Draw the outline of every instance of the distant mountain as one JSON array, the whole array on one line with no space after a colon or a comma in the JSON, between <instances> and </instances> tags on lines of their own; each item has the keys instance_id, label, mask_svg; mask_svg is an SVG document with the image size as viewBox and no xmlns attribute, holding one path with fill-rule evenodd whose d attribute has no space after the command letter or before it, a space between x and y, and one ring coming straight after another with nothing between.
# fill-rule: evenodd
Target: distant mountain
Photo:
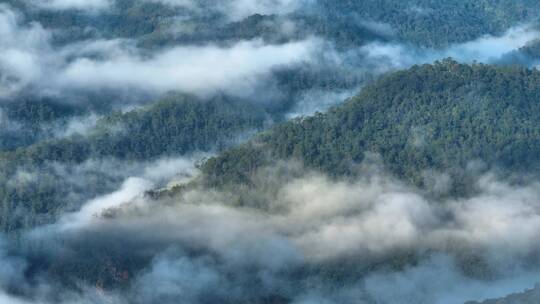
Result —
<instances>
[{"instance_id":1,"label":"distant mountain","mask_svg":"<svg viewBox=\"0 0 540 304\"><path fill-rule=\"evenodd\" d=\"M539 2L532 0L452 0L448 1L432 0L414 0L408 1L390 0L343 1L321 0L319 1L305 1L297 11L282 13L283 17L296 23L300 32L320 35L343 45L358 41L358 36L368 29L386 35L394 35L402 41L428 47L441 47L478 38L486 34L499 34L516 23L533 21L540 11ZM188 42L222 41L245 38L250 36L284 38L283 32L279 33L280 26L276 27L267 22L259 23L261 19L250 17L244 20L230 22L224 14L215 8L226 3L212 0L195 1L201 9L189 10L189 1L184 1L184 6L171 6L172 1L115 0L112 7L97 14L91 14L78 10L37 10L32 2L19 0L7 0L6 3L23 11L29 20L38 21L47 28L64 30L55 37L59 43L81 39L96 38L139 38L143 46L156 47L181 41ZM177 16L187 17L181 25L188 30L181 32L170 30L171 25L182 20Z\"/></svg>"},{"instance_id":2,"label":"distant mountain","mask_svg":"<svg viewBox=\"0 0 540 304\"><path fill-rule=\"evenodd\" d=\"M455 177L458 189L472 162L483 163L486 169L498 168L503 170L540 172L540 127L537 123L540 118L540 71L516 67L501 67L481 64L471 65L459 64L449 59L431 65L415 66L408 70L391 74L362 90L360 94L326 113L299 119L280 125L267 132L261 134L249 143L227 151L206 163L204 170L210 182L218 185L232 182L247 183L252 172L276 159L299 159L308 167L318 169L335 176L355 174L354 164L364 161L367 152L381 155L384 164L392 173L417 185L423 186L426 170L433 170L449 173Z\"/></svg>"},{"instance_id":3,"label":"distant mountain","mask_svg":"<svg viewBox=\"0 0 540 304\"><path fill-rule=\"evenodd\" d=\"M540 223L540 70L531 68L540 63L540 0L0 0L0 303L269 304L327 303L405 304L462 302L520 291L535 284L540 264ZM540 304L539 286L532 290L477 304Z\"/></svg>"},{"instance_id":4,"label":"distant mountain","mask_svg":"<svg viewBox=\"0 0 540 304\"><path fill-rule=\"evenodd\" d=\"M413 0L409 1L389 0L342 1L324 0L320 2L325 11L336 17L343 15L356 15L379 23L388 24L396 31L396 35L402 40L426 47L440 47L455 43L471 40L487 34L497 34L502 32L512 24L528 22L537 18L540 9L539 2L532 0L451 0L447 1L435 0Z\"/></svg>"}]
</instances>

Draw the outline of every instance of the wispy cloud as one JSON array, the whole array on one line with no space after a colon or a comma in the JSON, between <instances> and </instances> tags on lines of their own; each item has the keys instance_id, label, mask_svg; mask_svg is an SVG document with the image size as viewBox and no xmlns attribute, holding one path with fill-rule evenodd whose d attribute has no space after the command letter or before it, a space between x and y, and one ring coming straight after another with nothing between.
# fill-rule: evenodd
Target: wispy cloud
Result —
<instances>
[{"instance_id":1,"label":"wispy cloud","mask_svg":"<svg viewBox=\"0 0 540 304\"><path fill-rule=\"evenodd\" d=\"M152 173L130 178L115 192L88 202L80 211L65 217L53 226L38 229L31 233L31 241L51 245L54 239L62 238L61 250L52 255L53 260L64 251L77 251L77 256L65 257L68 264L90 256L112 240L122 243L122 260L145 256L143 268L133 277L132 270L128 271L131 288L118 296L128 302L151 303L159 299L186 299L190 304L207 301L261 299L279 296L293 303L357 303L358 299L365 299L366 303L402 303L403 299L410 299L410 303L457 303L495 297L530 287L540 278L536 255L540 249L534 241L540 230L540 185L534 181L522 186L512 186L487 175L480 178L478 184L479 192L469 198L453 199L434 199L385 175L380 169L370 170L356 180L334 180L317 173L309 172L287 176L275 176L267 172L255 181L260 185L243 194L202 188L194 188L173 199L150 200L142 194L148 189ZM246 193L250 199L247 206L235 207L233 201ZM94 240L82 247L78 239ZM344 278L337 283L334 276ZM330 274L315 269L326 269Z\"/></svg>"},{"instance_id":2,"label":"wispy cloud","mask_svg":"<svg viewBox=\"0 0 540 304\"><path fill-rule=\"evenodd\" d=\"M297 64L310 60L313 51L320 42L315 38L278 45L265 44L259 40L238 41L229 46L218 46L210 42L206 45L181 45L152 53L136 48L136 41L117 39L79 42L61 47L53 47L51 43L51 33L37 24L28 26L21 23L17 14L5 7L0 10L0 49L4 55L0 59L0 96L7 96L28 87L37 88L38 92L53 94L73 90L91 91L104 89L158 93L170 91L179 91L203 95L209 95L219 92L245 96L253 93L254 89L260 87L259 82L265 82L273 69L277 67Z\"/></svg>"},{"instance_id":3,"label":"wispy cloud","mask_svg":"<svg viewBox=\"0 0 540 304\"><path fill-rule=\"evenodd\" d=\"M219 47L210 45L202 47L190 46L180 46L155 54L148 58L135 54L131 54L126 50L117 50L106 59L95 60L87 58L83 58L70 63L61 71L57 81L58 86L71 87L75 86L81 89L108 87L136 88L146 90L162 92L176 90L199 94L225 92L235 95L248 95L259 79L269 76L272 69L281 65L290 65L310 59L310 52L318 45L315 39L281 45L265 45L259 41L248 41L240 42L228 48Z\"/></svg>"},{"instance_id":4,"label":"wispy cloud","mask_svg":"<svg viewBox=\"0 0 540 304\"><path fill-rule=\"evenodd\" d=\"M230 20L237 21L254 14L268 15L275 14L282 14L280 15L291 13L297 10L302 9L312 1L308 0L261 0L257 1L247 0L231 0L217 1L213 0L205 2L190 0L144 0L147 1L158 2L166 4L190 9L195 11L206 10L215 11L229 17Z\"/></svg>"},{"instance_id":5,"label":"wispy cloud","mask_svg":"<svg viewBox=\"0 0 540 304\"><path fill-rule=\"evenodd\" d=\"M34 1L36 0L31 0L35 6L43 9L54 10L94 10L92 11L108 8L110 8L113 3L113 0L42 0Z\"/></svg>"}]
</instances>

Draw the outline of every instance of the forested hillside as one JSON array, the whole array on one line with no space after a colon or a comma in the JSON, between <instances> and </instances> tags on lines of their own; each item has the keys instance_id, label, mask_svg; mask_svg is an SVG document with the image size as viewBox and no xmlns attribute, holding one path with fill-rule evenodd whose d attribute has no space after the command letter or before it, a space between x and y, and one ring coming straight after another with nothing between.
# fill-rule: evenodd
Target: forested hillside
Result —
<instances>
[{"instance_id":1,"label":"forested hillside","mask_svg":"<svg viewBox=\"0 0 540 304\"><path fill-rule=\"evenodd\" d=\"M526 292L540 280L540 103L540 1L532 0L2 0L0 4L0 304L445 304L510 302L535 299L536 290Z\"/></svg>"},{"instance_id":2,"label":"forested hillside","mask_svg":"<svg viewBox=\"0 0 540 304\"><path fill-rule=\"evenodd\" d=\"M263 128L268 118L265 112L251 104L220 98L204 101L192 96L172 95L144 108L123 113L113 113L98 120L96 126L82 134L76 134L63 138L44 141L12 151L0 152L0 199L1 213L0 225L5 232L50 222L62 211L70 205L71 195L76 195L79 201L116 188L123 177L109 174L90 168L75 179L71 176L64 176L62 166L73 167L80 166L85 162L111 159L125 162L150 161L160 157L170 157L204 151L218 151ZM16 182L22 176L27 176Z\"/></svg>"},{"instance_id":3,"label":"forested hillside","mask_svg":"<svg viewBox=\"0 0 540 304\"><path fill-rule=\"evenodd\" d=\"M357 37L362 34L362 27L369 27L372 22L390 25L381 27L383 35L391 35L393 31L402 40L429 47L443 47L449 44L472 40L486 34L500 34L515 23L531 21L538 17L540 10L537 2L532 0L452 0L448 1L426 0L400 1L396 0L338 1L321 0L309 2L306 8L290 13L289 18L299 22L301 32L321 35L345 45L360 42ZM70 29L59 37L59 41L66 41L74 39L85 39L97 36L105 38L118 37L141 37L144 45L153 47L179 42L201 42L215 40L221 41L260 36L281 40L275 36L279 27L269 26L268 22L260 23L260 17L252 16L240 22L233 22L222 28L227 19L219 8L221 4L213 0L197 1L197 5L189 5L189 1L176 5L167 5L167 1L114 0L115 7L99 15L87 14L78 10L58 11L37 11L31 9L32 2L17 0L6 0L9 4L26 11L30 19L37 20L47 27ZM190 17L186 23L191 30L174 34L167 29L176 21L178 15ZM214 8L203 10L191 10L194 6L201 8ZM94 28L88 32L89 24ZM363 18L364 22L354 21Z\"/></svg>"},{"instance_id":4,"label":"forested hillside","mask_svg":"<svg viewBox=\"0 0 540 304\"><path fill-rule=\"evenodd\" d=\"M10 0L6 2L14 11L6 15L6 37L27 37L28 41L19 42L30 47L29 57L39 64L42 57L46 60L38 69L44 71L57 83L67 79L53 79L66 71L49 68L58 64L78 69L89 59L93 65L115 61L119 54L132 61L155 57L172 48L185 45L230 47L240 42L261 40L270 45L283 46L315 37L324 41L324 49L310 53L313 58L290 65L273 65L268 78L253 90L267 90L261 95L248 95L247 99L262 106L273 115L287 115L291 112L305 114L327 109L317 105L314 99L335 99L326 103L330 104L339 102L341 98L332 97L327 94L350 95L392 65L392 61L409 63L411 59L399 58L405 54L388 53L396 50L375 49L382 57L369 58L372 54L369 45L373 43L400 43L416 47L446 48L450 45L474 40L487 35L500 35L513 26L533 22L539 9L537 3L525 0L513 1L450 1L444 2L428 0L402 1L373 1L349 2L321 1L311 2L301 9L263 12L231 17L223 8L226 4L218 5L210 0L191 5L162 1L131 0L99 1L112 4L106 8L89 12L82 9L53 9L47 1L36 7L33 1ZM120 86L98 90L77 88L69 82L60 86L33 82L24 74L13 73L10 63L6 61L4 71L0 71L0 83L10 91L16 87L16 93L0 94L0 123L4 126L0 132L0 148L9 150L53 137L49 128L65 124L65 119L91 114L104 115L123 106L159 99L164 92L155 92L136 85L129 94ZM46 51L43 57L34 55L35 49ZM233 95L238 93L221 89L219 94ZM60 57L50 61L51 52ZM531 44L523 50L535 51ZM174 91L174 86L166 87L165 91ZM518 63L530 64L530 60L522 60ZM200 9L211 5L214 9ZM132 59L127 55L139 54ZM18 45L15 50L22 51Z\"/></svg>"},{"instance_id":5,"label":"forested hillside","mask_svg":"<svg viewBox=\"0 0 540 304\"><path fill-rule=\"evenodd\" d=\"M540 119L540 75L538 71L515 67L499 67L480 64L469 66L449 60L431 65L415 66L408 70L391 74L363 89L360 94L350 99L344 104L331 109L327 113L299 119L278 126L258 136L249 143L230 150L206 163L204 169L212 183L222 184L235 181L247 182L249 176L259 168L278 159L299 159L308 167L317 169L334 176L349 175L355 173L355 165L362 162L368 152L381 156L386 167L397 176L418 185L423 185L425 170L450 171L459 176L464 174L467 167L475 162L485 164L489 169L504 168L514 171L539 172L540 129L535 122Z\"/></svg>"},{"instance_id":6,"label":"forested hillside","mask_svg":"<svg viewBox=\"0 0 540 304\"><path fill-rule=\"evenodd\" d=\"M516 22L526 22L538 17L539 9L537 1L521 0L516 1L506 0L486 0L472 1L452 0L448 1L428 0L403 1L391 0L369 0L367 1L323 1L323 6L336 16L346 12L359 15L376 21L391 24L401 39L429 47L438 47L474 39L487 33L492 34L500 33Z\"/></svg>"}]
</instances>

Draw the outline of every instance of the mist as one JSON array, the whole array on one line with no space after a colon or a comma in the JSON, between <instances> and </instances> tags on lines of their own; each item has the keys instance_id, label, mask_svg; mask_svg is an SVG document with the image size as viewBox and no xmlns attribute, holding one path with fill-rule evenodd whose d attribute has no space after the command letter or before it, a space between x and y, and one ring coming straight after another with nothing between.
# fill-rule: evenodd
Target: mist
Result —
<instances>
[{"instance_id":1,"label":"mist","mask_svg":"<svg viewBox=\"0 0 540 304\"><path fill-rule=\"evenodd\" d=\"M364 46L360 48L360 53L366 56L368 61L379 62L375 67L381 73L387 71L409 67L415 64L423 64L450 57L458 61L466 63L496 63L503 59L508 53L515 51L540 38L540 33L534 25L524 25L511 28L501 36L493 36L487 35L476 40L460 44L456 44L441 50L416 48L402 44L377 42Z\"/></svg>"},{"instance_id":2,"label":"mist","mask_svg":"<svg viewBox=\"0 0 540 304\"><path fill-rule=\"evenodd\" d=\"M7 243L9 259L2 264L12 270L6 275L22 278L27 289L20 292L23 303L52 303L56 299L78 298L64 303L84 303L92 298L113 303L173 303L180 297L188 303L214 302L235 303L245 300L279 299L286 303L403 303L403 298L412 303L454 303L498 297L532 287L540 279L538 250L535 240L540 228L540 183L532 181L520 186L509 185L489 174L482 176L477 183L478 192L471 197L458 199L435 199L424 191L404 184L386 174L376 165L366 163L360 178L336 180L293 164L287 164L296 171L286 175L267 173L280 171L263 169L262 175L255 177L255 190L231 192L201 187L188 188L178 196L153 199L145 194L159 180L169 180L173 172L186 172L179 185L198 177L195 169L183 160L149 166L142 174L126 177L118 190L88 201L77 211L65 214L57 223L27 232L19 246ZM82 278L76 271L78 263L96 263L105 270L100 279ZM75 288L58 281L60 277L79 277ZM237 197L246 195L251 205L236 206ZM25 278L26 268L42 269L30 278ZM124 286L124 291L109 289L108 284ZM49 268L59 262L64 266L58 268ZM11 286L9 278L2 286ZM35 276L40 277L36 286Z\"/></svg>"},{"instance_id":3,"label":"mist","mask_svg":"<svg viewBox=\"0 0 540 304\"><path fill-rule=\"evenodd\" d=\"M443 49L425 49L394 40L388 25L366 20L357 22L389 39L368 41L363 45L344 48L315 35L303 36L288 41L270 42L257 38L227 41L209 40L196 43L179 42L153 49L143 48L137 38L95 38L58 45L53 42L62 30L47 29L36 22L28 22L14 9L2 5L0 12L0 49L4 55L0 60L0 96L4 100L14 99L23 92L81 103L88 102L88 98L80 98L101 92L104 96L100 99L109 99L111 104L132 105L154 99L172 91L194 94L204 98L225 94L265 105L274 104L284 109L289 117L308 115L338 103L355 94L367 83L387 72L450 57L462 62L496 63L506 55L537 39L539 34L533 24L518 25L509 29L501 36L484 36L472 41L453 45ZM213 8L230 14L232 20L242 19L254 13L285 15L316 4L306 1L266 1L260 2L235 0L222 3ZM290 88L280 85L279 71L295 71L294 77L302 77L301 70L321 79L333 74L342 76L328 79L328 83L315 84L289 93ZM108 1L53 1L46 4L60 9L69 7L82 8L87 6L91 9L106 5ZM157 1L170 5L203 12L206 4L183 1ZM288 31L293 33L302 30L290 19ZM173 22L167 25L172 33L177 24Z\"/></svg>"},{"instance_id":4,"label":"mist","mask_svg":"<svg viewBox=\"0 0 540 304\"><path fill-rule=\"evenodd\" d=\"M47 51L48 45L49 33L39 25L23 26L19 25L19 16L14 12L4 5L0 5L0 34L2 38L0 40L0 50L3 55L0 59L0 97L6 96L22 87L36 78L41 72L42 65L40 62L43 58L48 56L42 52Z\"/></svg>"},{"instance_id":5,"label":"mist","mask_svg":"<svg viewBox=\"0 0 540 304\"><path fill-rule=\"evenodd\" d=\"M269 15L276 14L285 15L304 8L314 2L309 0L265 0L259 1L239 0L211 1L203 2L191 0L146 0L144 1L160 2L168 5L181 7L196 11L207 10L215 10L225 15L232 21L237 21L252 15L255 14Z\"/></svg>"},{"instance_id":6,"label":"mist","mask_svg":"<svg viewBox=\"0 0 540 304\"><path fill-rule=\"evenodd\" d=\"M225 92L234 95L250 95L249 91L259 80L267 78L274 67L283 66L309 61L311 50L317 46L317 41L313 39L281 45L265 45L259 40L239 42L229 47L221 47L212 45L202 46L180 46L149 55L145 55L128 40L108 40L88 41L67 46L57 51L50 45L48 32L39 26L25 27L18 24L16 14L5 8L0 16L0 27L3 36L0 45L5 55L0 63L3 74L2 93L6 95L29 85L40 87L42 91L50 93L65 90L88 90L111 89L148 91L161 94L171 91L208 95L218 92ZM14 37L26 37L22 41Z\"/></svg>"},{"instance_id":7,"label":"mist","mask_svg":"<svg viewBox=\"0 0 540 304\"><path fill-rule=\"evenodd\" d=\"M44 0L40 1L34 1L34 5L42 9L55 10L96 10L108 8L111 6L112 2L111 0Z\"/></svg>"},{"instance_id":8,"label":"mist","mask_svg":"<svg viewBox=\"0 0 540 304\"><path fill-rule=\"evenodd\" d=\"M338 178L308 169L294 161L276 162L251 177L250 184L231 188L208 188L198 167L213 151L162 154L146 160L105 157L74 161L53 161L16 165L0 188L22 194L24 189L36 189L35 195L52 191L59 204L50 199L35 207L24 195L12 213L1 215L33 227L0 236L0 304L181 303L372 304L416 303L447 304L498 298L533 287L540 279L540 246L536 242L540 229L540 181L532 178L515 185L489 172L477 177L470 196L456 197L449 195L450 174L425 171L427 189L417 188L390 175L383 166L368 157L356 178ZM395 29L384 23L358 18L357 23L376 35L357 45L341 45L330 37L308 31L297 19L317 2L301 0L228 1L144 0L140 2L164 5L179 15L157 18L154 32L105 34L96 20L117 12L117 1L49 0L32 3L32 14L75 13L91 21L66 29L35 20L11 6L0 4L0 140L22 137L29 132L39 134L34 141L4 147L7 163L17 155L38 155L40 142L90 136L111 109L123 111L140 107L175 92L205 101L220 95L263 107L276 121L313 115L343 102L386 73L451 57L465 63L500 63L506 56L540 37L535 24L516 24L499 36L485 35L473 40L438 48L425 48L397 38ZM31 128L7 115L3 107L27 100L79 106L85 108ZM193 39L206 21L219 30L245 21L249 26L276 27L285 34L277 39L241 32ZM423 133L413 129L412 145L423 146ZM87 105L96 100L112 106L100 112ZM255 14L279 16L279 20L259 22ZM431 12L415 5L410 12L422 16ZM252 137L253 130L237 135L239 143ZM109 128L106 136L124 131ZM79 39L59 39L82 33Z\"/></svg>"},{"instance_id":9,"label":"mist","mask_svg":"<svg viewBox=\"0 0 540 304\"><path fill-rule=\"evenodd\" d=\"M314 41L306 41L277 46L266 46L257 41L240 42L228 49L210 46L206 47L179 47L163 52L148 60L130 56L122 52L105 61L95 61L87 59L78 60L66 67L57 80L60 86L85 88L113 87L134 88L162 92L177 90L184 92L199 94L209 94L217 92L252 95L250 89L259 78L268 77L272 67L297 63L309 60L310 50L318 44ZM213 73L207 73L217 66L221 67Z\"/></svg>"}]
</instances>

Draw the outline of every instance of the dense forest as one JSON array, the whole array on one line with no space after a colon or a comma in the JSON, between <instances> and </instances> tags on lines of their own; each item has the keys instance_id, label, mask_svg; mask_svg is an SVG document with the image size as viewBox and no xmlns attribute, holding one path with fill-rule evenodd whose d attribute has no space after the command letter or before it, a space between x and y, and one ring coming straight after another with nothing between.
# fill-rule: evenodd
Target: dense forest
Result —
<instances>
[{"instance_id":1,"label":"dense forest","mask_svg":"<svg viewBox=\"0 0 540 304\"><path fill-rule=\"evenodd\" d=\"M344 58L336 62L332 54L317 55L316 65L303 63L292 66L278 66L273 69L273 77L266 86L277 86L271 97L263 97L266 101L254 100L268 109L271 102L271 114L286 114L295 108L303 97L315 90L332 92L341 91L353 92L373 78L377 67L357 53L357 47L374 42L380 43L389 42L425 47L443 48L452 44L473 40L488 34L495 35L500 34L517 22L524 23L532 21L538 8L530 1L452 1L441 4L437 1L374 1L350 2L318 1L310 4L307 8L282 14L254 14L231 20L217 7L212 10L195 10L188 6L171 6L159 1L115 0L113 6L96 14L74 9L66 10L38 9L32 8L32 2L9 0L8 4L19 11L18 21L27 27L38 22L40 27L50 31L51 49L61 54L66 46L91 40L122 40L134 42L137 46L148 51L166 49L179 45L200 45L217 44L225 47L238 42L260 39L272 45L280 45L313 37L319 37L331 43L332 47L343 53ZM112 100L120 100L129 104L138 103L142 100L156 100L161 96L127 97L110 90L75 92L63 89L62 94L38 94L39 89L31 85L22 92L8 97L1 96L0 113L5 120L13 121L18 128L5 126L0 132L0 148L11 149L51 137L49 130L52 124L63 124L62 118L84 115L94 111L101 115L116 109ZM90 51L81 58L90 58L104 56ZM199 8L206 6L207 1L198 3ZM0 78L10 79L17 76L5 75ZM249 99L258 99L262 96L249 96ZM522 50L535 50L531 45ZM66 64L76 58L66 58ZM356 19L366 20L359 23ZM526 63L523 58L519 63ZM528 57L530 52L524 51Z\"/></svg>"},{"instance_id":2,"label":"dense forest","mask_svg":"<svg viewBox=\"0 0 540 304\"><path fill-rule=\"evenodd\" d=\"M233 182L248 183L250 174L278 159L298 159L308 167L317 169L334 176L354 174L355 164L361 163L367 154L373 153L381 156L385 167L396 175L418 185L425 183L424 174L426 170L455 171L456 177L464 175L469 165L476 161L487 166L484 170L497 168L538 173L539 165L538 154L540 130L535 123L538 119L540 90L538 86L540 75L539 71L516 67L499 67L479 64L468 66L449 59L432 65L415 66L408 70L387 75L375 83L364 88L360 94L348 100L345 104L332 108L326 113L298 119L278 126L256 137L251 142L227 151L221 155L208 161L204 166L204 170L212 184L224 184ZM464 178L456 178L456 183L463 182Z\"/></svg>"},{"instance_id":3,"label":"dense forest","mask_svg":"<svg viewBox=\"0 0 540 304\"><path fill-rule=\"evenodd\" d=\"M503 0L492 0L469 1L452 0L443 2L435 0L401 1L389 0L378 1L373 0L371 1L342 1L337 3L330 1L324 1L322 5L336 16L344 12L355 13L378 22L391 24L401 39L429 47L439 47L454 43L471 40L487 33L493 34L500 33L516 22L524 22L533 18L537 18L538 8L536 1L521 0L517 1Z\"/></svg>"},{"instance_id":4,"label":"dense forest","mask_svg":"<svg viewBox=\"0 0 540 304\"><path fill-rule=\"evenodd\" d=\"M427 169L444 170L465 168L471 160L480 160L489 166L534 172L537 162L535 149L538 131L534 124L540 74L527 68L484 65L466 65L447 59L434 64L415 66L408 70L389 74L365 88L356 96L324 113L278 124L247 142L228 150L202 164L203 172L212 189L206 190L199 178L165 195L152 195L151 206L158 210L172 204L189 205L199 191L208 191L210 196L224 184L237 186L216 194L231 204L247 205L271 212L271 201L278 198L283 184L293 183L304 174L287 163L280 163L278 159L299 159L308 167L335 177L359 174L355 169L369 151L381 155L384 164L398 177L421 183L425 181L422 173ZM200 101L193 97L174 95L142 110L112 114L98 121L95 130L86 135L33 145L6 153L4 166L20 163L19 168L34 164L41 176L31 184L18 183L14 189L9 180L5 181L6 189L13 189L6 197L6 203L16 197L19 209L23 202L51 202L51 205L30 205L23 211L7 204L3 225L6 231L51 222L50 213L55 207L59 215L69 207L65 198L74 199L68 191L81 192L80 184L64 180L62 175L48 176L47 160L80 163L88 157L113 156L119 158L139 160L160 156L153 146L172 147L162 153L178 151L185 153L195 148L182 140L207 129L233 141L239 131L262 128L266 117L264 112L246 111L245 104L219 99L213 103ZM33 279L43 274L69 288L78 289L76 282L88 282L106 290L131 290L133 282L152 262L157 253L165 250L172 238L190 250L186 255L198 259L201 245L190 245L183 237L166 234L162 237L148 236L143 232L148 222L135 229L125 223L116 226L116 219L138 217L143 210L125 208L107 211L106 217L112 221L87 231L57 235L62 244L51 248L48 236L23 247L23 254L28 256L32 267L28 275ZM409 247L375 258L376 262L365 264L349 257L343 259L355 267L333 268L333 262L321 265L313 261L280 274L296 284L294 290L306 289L314 275L323 284L333 285L337 279L347 284L357 276L363 277L381 269L398 270L422 261L424 254ZM290 303L296 292L266 292L260 278L240 275L228 264L211 259L212 267L225 267L224 276L230 276L231 284L251 290L246 303ZM456 266L468 275L481 280L488 279L492 274L483 257L462 253L455 247L449 251L460 256ZM112 177L89 171L82 184L91 194L108 192L119 186L122 177ZM207 300L224 299L220 293L205 293L201 298ZM248 291L244 288L241 293L225 303L236 303L238 299L244 299ZM132 233L143 233L136 241L127 237ZM274 167L258 176L254 173L266 167ZM80 151L70 148L76 144L86 148ZM226 121L235 121L239 123L227 127ZM366 301L373 301L372 295L364 295ZM240 269L261 266L248 264ZM109 234L110 229L118 229L114 235ZM199 142L202 150L208 142ZM141 302L128 295L129 301ZM220 142L211 136L209 142ZM73 256L61 250L78 253ZM45 189L36 194L32 189ZM120 149L127 144L131 149ZM132 253L126 256L126 247ZM18 286L8 285L16 291Z\"/></svg>"},{"instance_id":5,"label":"dense forest","mask_svg":"<svg viewBox=\"0 0 540 304\"><path fill-rule=\"evenodd\" d=\"M328 1L324 0L311 2L307 8L293 12L287 17L299 22L301 29L294 35L316 34L332 39L343 45L358 45L359 39L370 26L370 22L390 25L390 27L401 40L428 47L443 47L449 44L472 40L486 34L499 34L516 23L529 21L537 17L540 9L537 2L532 0L483 0L479 1L467 0L454 0L442 2L437 0L425 0L403 1L394 0L342 1ZM61 34L59 41L90 38L94 35L107 38L116 37L140 37L143 45L154 47L177 42L200 42L216 40L220 41L263 36L278 41L286 37L279 38L278 26L274 26L265 20L276 20L276 16L249 16L244 20L223 25L227 20L219 10L219 6L212 0L198 1L198 7L215 7L203 11L192 11L190 5L169 6L159 1L115 0L115 8L98 15L90 15L77 10L59 11L43 11L30 9L31 3L19 0L6 0L11 5L24 10L28 15L30 20L37 20L46 27L69 29ZM187 23L191 26L192 30L175 37L168 29L178 16L189 16ZM355 21L357 17L366 19L364 25ZM88 25L92 26L93 30L88 31ZM392 34L383 32L382 36Z\"/></svg>"},{"instance_id":6,"label":"dense forest","mask_svg":"<svg viewBox=\"0 0 540 304\"><path fill-rule=\"evenodd\" d=\"M204 102L192 96L172 95L144 108L123 113L116 112L99 119L91 130L84 134L76 134L63 138L44 141L14 150L0 153L0 199L2 211L1 226L4 232L50 222L69 205L70 193L77 192L79 200L110 191L119 185L119 178L97 170L91 170L79 177L83 182L62 175L62 171L57 168L62 165L76 166L89 161L103 159L115 159L125 161L150 161L159 157L182 155L203 151L218 151L263 128L270 117L266 116L265 112L251 104L219 98ZM32 176L27 182L12 183L20 174Z\"/></svg>"},{"instance_id":7,"label":"dense forest","mask_svg":"<svg viewBox=\"0 0 540 304\"><path fill-rule=\"evenodd\" d=\"M535 285L540 281L540 246L536 242L540 229L540 71L540 2L531 0L83 0L5 0L0 2L0 304L176 304L373 304L540 303Z\"/></svg>"}]
</instances>

